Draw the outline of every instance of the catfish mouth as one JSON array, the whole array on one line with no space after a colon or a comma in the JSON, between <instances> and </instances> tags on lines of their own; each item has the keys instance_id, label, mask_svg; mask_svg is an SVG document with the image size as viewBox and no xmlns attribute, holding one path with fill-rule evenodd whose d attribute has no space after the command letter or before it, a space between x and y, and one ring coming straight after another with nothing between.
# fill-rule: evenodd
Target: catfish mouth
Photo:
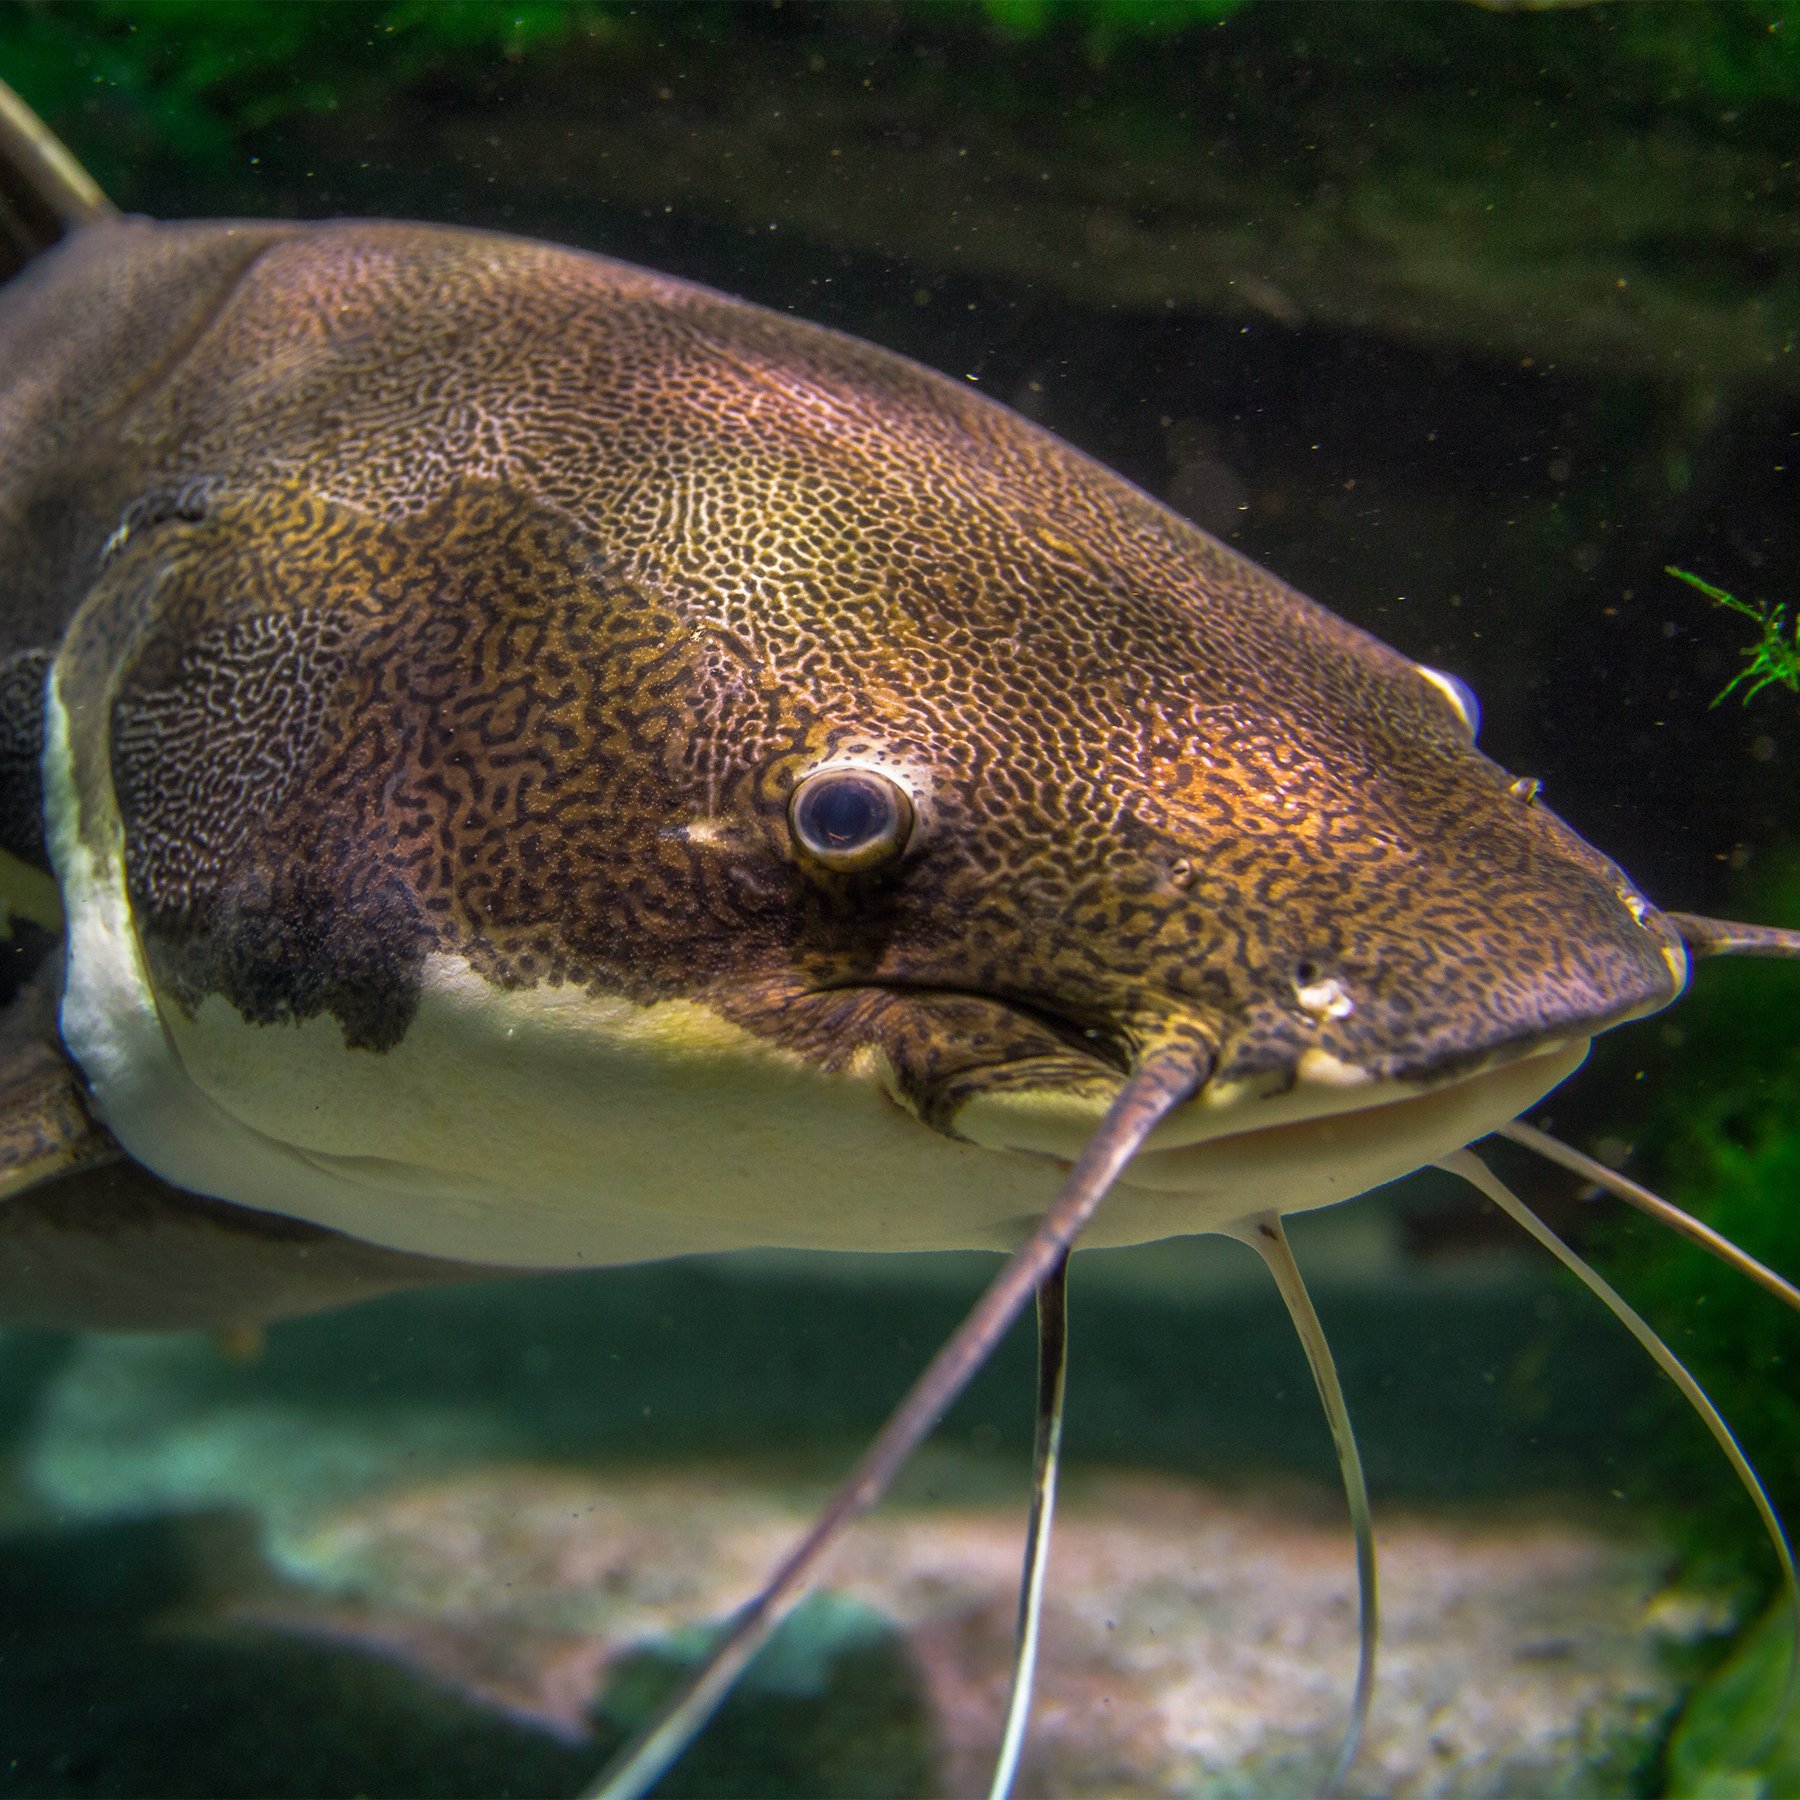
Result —
<instances>
[{"instance_id":1,"label":"catfish mouth","mask_svg":"<svg viewBox=\"0 0 1800 1800\"><path fill-rule=\"evenodd\" d=\"M1315 1040L1283 1063L1233 1074L1230 1059L1154 1127L1083 1236L1086 1244L1129 1243L1198 1231L1231 1229L1254 1212L1304 1210L1348 1199L1452 1153L1517 1117L1581 1065L1592 1036L1666 1005L1673 992L1666 981L1606 1009L1578 1008L1420 1066L1369 1067L1340 1059ZM898 983L885 992L932 1032L953 1032L973 1014L997 1032L1005 1019L1014 1049L1002 1059L976 1062L939 1040L939 1052L954 1065L924 1095L908 1095L909 1110L947 1135L996 1151L1075 1162L1112 1100L1150 1052L1124 1031L997 993ZM1027 1226L1021 1217L1009 1222L1014 1242Z\"/></svg>"},{"instance_id":2,"label":"catfish mouth","mask_svg":"<svg viewBox=\"0 0 1800 1800\"><path fill-rule=\"evenodd\" d=\"M1147 1150L1166 1149L1242 1131L1259 1131L1325 1115L1368 1110L1476 1081L1516 1063L1551 1055L1662 1008L1680 992L1680 986L1626 1001L1606 1010L1570 1009L1570 1015L1424 1060L1377 1056L1352 1063L1316 1039L1281 1060L1237 1060L1226 1046L1215 1049L1214 1073L1156 1129ZM1139 1034L1094 1015L1053 1009L1037 999L949 984L883 982L816 990L822 993L880 995L909 1011L916 1002L939 1032L951 1032L975 1014L1011 1027L999 1031L1009 1053L989 1061L958 1055L955 1040L940 1043L936 1083L914 1082L907 1098L920 1116L953 1132L960 1110L983 1099L1027 1094L1052 1103L1057 1093L1087 1101L1107 1096L1140 1065ZM1224 1126L1224 1120L1241 1116L1244 1123Z\"/></svg>"},{"instance_id":3,"label":"catfish mouth","mask_svg":"<svg viewBox=\"0 0 1800 1800\"><path fill-rule=\"evenodd\" d=\"M1419 1079L1346 1084L1298 1078L1275 1093L1240 1083L1204 1083L1151 1131L1082 1235L1086 1247L1125 1245L1205 1232L1241 1232L1251 1219L1336 1205L1440 1160L1516 1118L1581 1066L1590 1040L1580 1034L1561 1038L1536 1035L1497 1046L1484 1064ZM1101 1096L1001 1090L976 1096L952 1121L957 1135L989 1149L1075 1162L1096 1129ZM1036 1224L1029 1214L998 1223L1002 1242L1022 1242Z\"/></svg>"},{"instance_id":4,"label":"catfish mouth","mask_svg":"<svg viewBox=\"0 0 1800 1800\"><path fill-rule=\"evenodd\" d=\"M1503 1001L1489 1001L1465 1019L1468 970L1433 1016L1428 971L1391 996L1358 981L1343 1012L1324 1015L1282 993L1272 973L1262 977L1266 992L1225 1027L1226 1009L1194 1007L1175 994L1125 1015L1096 1003L1065 1003L1059 994L890 976L818 987L807 998L843 1003L856 994L868 1008L856 1037L888 1058L893 1096L928 1124L952 1136L994 1141L968 1124L972 1111L1021 1110L1051 1116L1063 1110L1091 1125L1155 1044L1177 1034L1193 1041L1210 1071L1195 1094L1165 1117L1149 1141L1152 1150L1324 1116L1380 1108L1399 1100L1471 1083L1515 1063L1545 1057L1670 1004L1684 989L1690 966L1680 929L1619 878L1615 936L1599 935L1595 957L1568 965L1550 956ZM1070 1158L1079 1151L1057 1131L1053 1154ZM1310 979L1298 964L1296 996Z\"/></svg>"}]
</instances>

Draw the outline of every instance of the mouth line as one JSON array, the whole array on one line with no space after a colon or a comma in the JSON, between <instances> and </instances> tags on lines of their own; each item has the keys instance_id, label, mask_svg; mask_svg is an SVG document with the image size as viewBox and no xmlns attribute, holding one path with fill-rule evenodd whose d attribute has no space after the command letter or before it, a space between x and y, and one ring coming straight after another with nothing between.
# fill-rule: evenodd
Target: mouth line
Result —
<instances>
[{"instance_id":1,"label":"mouth line","mask_svg":"<svg viewBox=\"0 0 1800 1800\"><path fill-rule=\"evenodd\" d=\"M1220 1055L1220 1073L1203 1086L1197 1098L1205 1105L1229 1104L1232 1099L1267 1098L1299 1088L1399 1085L1418 1092L1451 1086L1516 1061L1526 1060L1575 1038L1588 1040L1660 1010L1668 1001L1658 996L1575 1021L1563 1021L1431 1060L1428 1064L1386 1071L1343 1064L1320 1048L1303 1053L1291 1067L1226 1074L1231 1056ZM1041 1000L996 990L943 982L880 979L826 983L812 991L820 993L871 992L916 999L973 1002L997 1008L1041 1031L1067 1053L1099 1072L1118 1077L1129 1076L1137 1066L1136 1050L1125 1032L1110 1022L1045 1005Z\"/></svg>"},{"instance_id":2,"label":"mouth line","mask_svg":"<svg viewBox=\"0 0 1800 1800\"><path fill-rule=\"evenodd\" d=\"M1259 1208L1283 1212L1335 1204L1407 1173L1487 1134L1534 1103L1581 1063L1588 1041L1578 1036L1516 1040L1486 1066L1422 1083L1377 1079L1364 1083L1304 1082L1273 1093L1248 1083L1208 1084L1161 1122L1120 1177L1118 1195L1098 1217L1099 1233L1084 1242L1124 1243L1230 1228ZM1105 1095L975 1095L952 1119L956 1132L987 1149L1075 1159L1092 1136Z\"/></svg>"},{"instance_id":3,"label":"mouth line","mask_svg":"<svg viewBox=\"0 0 1800 1800\"><path fill-rule=\"evenodd\" d=\"M1326 1118L1344 1119L1353 1114L1379 1115L1391 1106L1429 1101L1489 1083L1519 1066L1563 1055L1608 1031L1661 1010L1667 998L1651 998L1577 1020L1524 1032L1452 1057L1439 1058L1426 1067L1382 1073L1364 1069L1348 1080L1343 1065L1309 1074L1304 1067L1295 1070L1296 1079L1270 1081L1269 1073L1227 1076L1203 1086L1195 1101L1198 1111L1242 1121L1204 1135L1215 1140L1310 1125Z\"/></svg>"},{"instance_id":4,"label":"mouth line","mask_svg":"<svg viewBox=\"0 0 1800 1800\"><path fill-rule=\"evenodd\" d=\"M1546 1021L1503 1038L1407 1067L1382 1067L1378 1058L1344 1061L1320 1044L1302 1051L1288 1067L1232 1070L1229 1050L1222 1053L1186 1111L1191 1121L1210 1120L1200 1134L1207 1137L1259 1132L1312 1119L1386 1110L1388 1106L1489 1082L1507 1068L1562 1053L1620 1025L1660 1010L1668 996L1656 995L1573 1020ZM983 1090L996 1100L1008 1089L1042 1089L1046 1097L1077 1072L1109 1081L1130 1078L1143 1047L1114 1022L1045 1004L1040 998L956 983L892 978L824 983L811 991L978 1004L996 1010L1043 1035L1044 1043L1017 1056L995 1059L984 1077L967 1068L953 1084L956 1094L945 1127ZM1062 1076L1052 1076L1048 1064L1065 1055L1071 1062ZM1038 1063L1038 1075L1026 1076L1026 1063Z\"/></svg>"},{"instance_id":5,"label":"mouth line","mask_svg":"<svg viewBox=\"0 0 1800 1800\"><path fill-rule=\"evenodd\" d=\"M1137 1064L1123 1033L1105 1024L1044 1006L1041 1002L998 991L945 983L882 979L822 984L815 993L878 992L925 1000L971 1001L995 1007L1043 1031L1067 1051L1110 1075L1129 1076Z\"/></svg>"},{"instance_id":6,"label":"mouth line","mask_svg":"<svg viewBox=\"0 0 1800 1800\"><path fill-rule=\"evenodd\" d=\"M1326 1097L1328 1104L1311 1110L1276 1102L1271 1113L1256 1109L1178 1122L1174 1133L1152 1139L1122 1178L1122 1190L1181 1197L1186 1229L1225 1229L1246 1216L1246 1202L1284 1212L1335 1204L1430 1163L1486 1135L1530 1107L1578 1066L1586 1053L1586 1040L1541 1044L1534 1051L1438 1086Z\"/></svg>"}]
</instances>

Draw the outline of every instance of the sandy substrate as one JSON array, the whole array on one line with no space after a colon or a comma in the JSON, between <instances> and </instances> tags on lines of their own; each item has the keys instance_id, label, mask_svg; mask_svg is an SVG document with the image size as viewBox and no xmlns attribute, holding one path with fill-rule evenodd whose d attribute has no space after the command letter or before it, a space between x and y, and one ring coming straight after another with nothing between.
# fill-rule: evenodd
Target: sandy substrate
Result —
<instances>
[{"instance_id":1,"label":"sandy substrate","mask_svg":"<svg viewBox=\"0 0 1800 1800\"><path fill-rule=\"evenodd\" d=\"M1074 1484L1059 1521L1034 1733L1020 1788L1035 1795L1281 1794L1315 1787L1341 1731L1354 1673L1353 1589L1346 1527L1312 1504L1228 1496L1167 1478L1108 1475ZM576 1742L611 1662L629 1648L720 1616L805 1522L796 1502L729 1470L596 1480L534 1467L505 1467L393 1493L283 1534L274 1553L291 1586L236 1609L262 1625L376 1649L480 1701ZM1476 1525L1401 1516L1382 1523L1383 1645L1378 1701L1350 1792L1407 1796L1593 1793L1595 1778L1674 1703L1677 1689L1658 1658L1670 1635L1697 1623L1689 1608L1656 1599L1656 1552L1545 1517L1488 1518ZM983 1792L1004 1702L1021 1520L1013 1506L910 1506L866 1521L833 1560L829 1586L892 1624L922 1682L943 1792Z\"/></svg>"},{"instance_id":2,"label":"sandy substrate","mask_svg":"<svg viewBox=\"0 0 1800 1800\"><path fill-rule=\"evenodd\" d=\"M233 1363L205 1339L6 1340L14 1437L0 1576L0 1707L18 1721L0 1794L570 1795L787 1547L963 1302L949 1286L758 1266L736 1275L684 1267L405 1299L274 1331L260 1359ZM1363 1796L1594 1796L1640 1792L1694 1659L1667 1650L1725 1622L1717 1605L1665 1590L1675 1559L1648 1522L1641 1453L1618 1426L1640 1402L1631 1345L1522 1280L1375 1269L1340 1253L1320 1284L1374 1479L1384 1611L1380 1676L1367 1743L1346 1790ZM1059 1511L1036 1717L1019 1790L1024 1796L1288 1796L1318 1792L1343 1728L1356 1668L1353 1554L1341 1496L1292 1472L1301 1453L1330 1468L1304 1366L1272 1301L1185 1255L1083 1276L1067 1488ZM1002 1722L1025 1507L1029 1345L1020 1344L827 1566L828 1601L802 1612L754 1668L662 1797L983 1794Z\"/></svg>"}]
</instances>

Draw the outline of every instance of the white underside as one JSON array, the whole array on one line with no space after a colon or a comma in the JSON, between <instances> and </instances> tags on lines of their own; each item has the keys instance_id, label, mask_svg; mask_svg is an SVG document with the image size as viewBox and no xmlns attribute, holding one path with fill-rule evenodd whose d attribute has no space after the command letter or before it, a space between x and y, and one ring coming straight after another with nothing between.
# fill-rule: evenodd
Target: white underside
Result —
<instances>
[{"instance_id":1,"label":"white underside","mask_svg":"<svg viewBox=\"0 0 1800 1800\"><path fill-rule=\"evenodd\" d=\"M69 930L62 1036L88 1077L98 1111L131 1155L172 1183L226 1200L306 1219L382 1245L446 1258L534 1267L584 1266L758 1246L874 1250L1013 1247L1058 1189L1062 1168L1099 1119L1100 1106L1049 1095L985 1098L963 1109L958 1142L922 1125L889 1096L877 1058L830 1076L687 1001L641 1006L568 987L496 990L455 957L429 958L417 1013L400 1044L383 1053L348 1050L333 1018L253 1026L215 994L191 1017L157 1003L130 914L116 816L77 832L68 721L52 685L45 760L47 811ZM1083 1243L1112 1245L1225 1228L1267 1209L1295 1211L1339 1202L1433 1160L1518 1114L1580 1063L1586 1042L1566 1042L1438 1089L1357 1083L1355 1072L1321 1059L1286 1095L1209 1091L1167 1122L1103 1206Z\"/></svg>"}]
</instances>

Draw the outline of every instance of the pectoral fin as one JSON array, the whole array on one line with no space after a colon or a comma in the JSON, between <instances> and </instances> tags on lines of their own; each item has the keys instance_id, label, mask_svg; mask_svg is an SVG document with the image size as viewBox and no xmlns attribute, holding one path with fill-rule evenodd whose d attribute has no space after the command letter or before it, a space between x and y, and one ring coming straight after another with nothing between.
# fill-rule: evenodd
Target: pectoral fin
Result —
<instances>
[{"instance_id":1,"label":"pectoral fin","mask_svg":"<svg viewBox=\"0 0 1800 1800\"><path fill-rule=\"evenodd\" d=\"M0 1206L51 1179L117 1162L123 1154L115 1139L88 1110L80 1077L43 1017L42 996L30 989L14 1001L0 1027Z\"/></svg>"}]
</instances>

